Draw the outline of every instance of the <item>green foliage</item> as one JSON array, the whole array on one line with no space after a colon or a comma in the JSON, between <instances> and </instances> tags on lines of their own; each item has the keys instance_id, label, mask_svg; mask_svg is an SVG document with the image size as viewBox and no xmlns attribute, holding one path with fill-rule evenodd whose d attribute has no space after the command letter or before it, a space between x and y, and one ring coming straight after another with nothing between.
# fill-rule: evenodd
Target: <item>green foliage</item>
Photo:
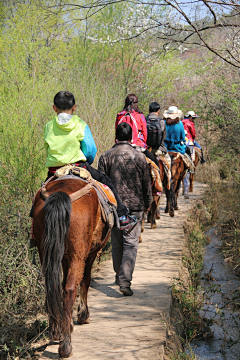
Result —
<instances>
[{"instance_id":1,"label":"green foliage","mask_svg":"<svg viewBox=\"0 0 240 360\"><path fill-rule=\"evenodd\" d=\"M54 95L60 90L67 89L75 94L78 114L90 127L98 148L95 166L100 155L114 144L114 128L116 113L122 110L126 93L135 93L139 98L139 106L147 115L149 102L158 101L164 109L173 104L177 105L183 110L188 111L190 107L200 114L199 128L210 159L223 177L239 179L239 101L239 80L235 73L217 62L212 63L212 58L202 58L191 49L186 53L176 50L163 56L156 55L162 46L161 42L144 35L134 39L138 29L134 25L141 11L144 18L144 11L151 12L153 17L162 17L165 13L156 13L154 9L143 6L140 10L134 5L129 9L122 3L117 3L107 7L82 23L73 20L86 17L87 10L79 9L78 11L66 13L64 8L65 0L40 0L38 1L9 1L0 3L0 101L1 105L0 122L0 194L1 198L0 215L1 228L0 233L0 288L1 294L0 303L3 320L1 334L11 319L16 330L10 342L6 337L6 346L4 354L8 353L9 358L18 356L24 350L24 344L16 334L21 323L24 327L29 317L35 317L35 312L43 312L43 302L44 294L39 263L35 266L31 264L32 254L28 248L28 240L31 221L28 216L32 197L46 176L43 131L44 125L53 117L52 103ZM197 307L196 296L198 287L202 256L200 249L202 241L201 230L193 229L190 235L189 250L192 254L191 259L185 259L191 275L191 286L183 298L186 311L194 312ZM45 5L54 5L58 12L49 11ZM194 329L189 328L188 338L194 336ZM45 325L38 325L38 331L42 331ZM238 233L236 228L234 239L238 239ZM127 25L122 27L124 20ZM29 342L30 329L27 337ZM129 37L127 41L122 40Z\"/></svg>"},{"instance_id":2,"label":"green foliage","mask_svg":"<svg viewBox=\"0 0 240 360\"><path fill-rule=\"evenodd\" d=\"M239 119L240 115L239 100L239 76L237 71L219 62L213 61L213 59L206 59L202 66L197 68L195 74L195 87L187 86L182 94L184 101L191 99L190 103L191 108L200 115L200 119L195 120L198 137L208 153L208 158L216 168L218 170L220 178L239 182L240 177L239 164L240 145L238 140L240 135L240 126Z\"/></svg>"}]
</instances>

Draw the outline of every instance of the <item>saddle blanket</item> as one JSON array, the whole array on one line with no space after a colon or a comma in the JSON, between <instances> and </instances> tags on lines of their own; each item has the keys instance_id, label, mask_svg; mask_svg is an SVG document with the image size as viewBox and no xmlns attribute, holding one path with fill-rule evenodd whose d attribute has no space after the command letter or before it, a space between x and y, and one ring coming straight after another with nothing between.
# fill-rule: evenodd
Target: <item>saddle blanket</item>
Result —
<instances>
[{"instance_id":1,"label":"saddle blanket","mask_svg":"<svg viewBox=\"0 0 240 360\"><path fill-rule=\"evenodd\" d=\"M179 157L181 157L183 161L187 168L188 169L190 169L190 171L194 172L194 165L191 158L190 158L188 154L182 154L178 152L173 152L171 153L176 154L174 158L172 159L175 160Z\"/></svg>"},{"instance_id":2,"label":"saddle blanket","mask_svg":"<svg viewBox=\"0 0 240 360\"><path fill-rule=\"evenodd\" d=\"M88 170L84 169L86 168L77 167L73 165L67 165L62 167L55 172L55 177L59 178L65 175L72 175L80 177L82 179L86 180L90 183L90 180L95 182L99 185L106 195L110 203L116 205L117 207L117 202L111 190L107 185L103 184L92 178L92 177Z\"/></svg>"},{"instance_id":3,"label":"saddle blanket","mask_svg":"<svg viewBox=\"0 0 240 360\"><path fill-rule=\"evenodd\" d=\"M152 177L152 187L153 195L160 195L161 192L162 194L163 188L162 182L160 176L160 171L157 165L151 160L147 157L146 156L146 160L149 168L151 179Z\"/></svg>"},{"instance_id":4,"label":"saddle blanket","mask_svg":"<svg viewBox=\"0 0 240 360\"><path fill-rule=\"evenodd\" d=\"M199 159L200 161L201 159L202 154L201 156L201 150L195 146L194 148L195 152L197 155Z\"/></svg>"},{"instance_id":5,"label":"saddle blanket","mask_svg":"<svg viewBox=\"0 0 240 360\"><path fill-rule=\"evenodd\" d=\"M167 190L170 190L171 182L171 169L169 163L165 160L164 156L159 155L159 156L156 158L162 162L165 174L167 179L167 183L166 188L167 186Z\"/></svg>"},{"instance_id":6,"label":"saddle blanket","mask_svg":"<svg viewBox=\"0 0 240 360\"><path fill-rule=\"evenodd\" d=\"M82 180L91 185L95 190L98 196L99 201L103 219L111 229L115 222L118 228L120 227L117 212L116 210L117 206L117 202L114 195L109 187L93 179L90 173L84 168L77 167L73 165L67 165L62 167L56 171L53 180L67 179L72 178ZM47 182L41 187L43 188L47 183ZM72 195L74 199L74 193L70 195ZM85 194L81 195L84 196ZM78 199L79 197L75 198Z\"/></svg>"}]
</instances>

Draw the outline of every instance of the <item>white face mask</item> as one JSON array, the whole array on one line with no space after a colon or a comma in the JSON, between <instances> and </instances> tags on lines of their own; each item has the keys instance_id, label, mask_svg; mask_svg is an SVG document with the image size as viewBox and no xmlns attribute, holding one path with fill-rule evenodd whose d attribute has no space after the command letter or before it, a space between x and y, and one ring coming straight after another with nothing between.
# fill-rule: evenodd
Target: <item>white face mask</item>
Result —
<instances>
[{"instance_id":1,"label":"white face mask","mask_svg":"<svg viewBox=\"0 0 240 360\"><path fill-rule=\"evenodd\" d=\"M62 113L58 114L58 119L57 121L59 125L61 125L65 124L69 122L73 115L65 113Z\"/></svg>"}]
</instances>

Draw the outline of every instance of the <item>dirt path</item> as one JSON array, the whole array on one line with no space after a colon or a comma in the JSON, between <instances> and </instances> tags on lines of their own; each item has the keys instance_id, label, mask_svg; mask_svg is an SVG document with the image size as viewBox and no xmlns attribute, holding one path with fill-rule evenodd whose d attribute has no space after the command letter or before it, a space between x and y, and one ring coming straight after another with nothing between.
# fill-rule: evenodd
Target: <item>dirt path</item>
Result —
<instances>
[{"instance_id":1,"label":"dirt path","mask_svg":"<svg viewBox=\"0 0 240 360\"><path fill-rule=\"evenodd\" d=\"M72 335L73 353L71 360L106 360L110 359L121 360L143 360L148 359L155 360L164 358L164 343L166 336L166 328L165 324L168 319L171 302L171 289L172 279L177 276L181 257L182 245L184 235L183 230L183 224L188 211L201 196L204 191L204 185L195 182L194 191L189 200L184 200L182 194L179 199L180 210L175 212L175 218L170 218L168 214L164 214L165 197L162 198L161 213L161 219L157 221L158 229L150 230L149 224L145 224L145 230L142 235L143 241L139 246L137 260L132 283L132 289L135 294L131 297L124 297L119 291L119 287L114 284L114 274L111 260L104 262L100 270L93 277L88 299L90 314L90 323L81 326L77 324ZM40 359L58 359L58 345L52 344L47 347ZM76 325L76 312L74 318Z\"/></svg>"}]
</instances>

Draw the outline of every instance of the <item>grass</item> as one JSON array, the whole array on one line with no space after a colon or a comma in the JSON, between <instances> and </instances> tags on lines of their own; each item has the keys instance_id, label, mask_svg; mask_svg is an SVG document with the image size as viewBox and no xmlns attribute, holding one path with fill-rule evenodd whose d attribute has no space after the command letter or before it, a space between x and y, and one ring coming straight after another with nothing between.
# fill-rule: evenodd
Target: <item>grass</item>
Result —
<instances>
[{"instance_id":1,"label":"grass","mask_svg":"<svg viewBox=\"0 0 240 360\"><path fill-rule=\"evenodd\" d=\"M185 239L183 248L182 263L182 267L179 278L175 279L172 289L173 303L171 318L171 326L174 330L171 332L175 334L173 340L175 344L173 346L167 347L166 352L171 360L178 360L182 359L191 360L195 360L196 356L190 346L190 344L194 339L202 337L209 333L209 324L200 316L199 311L201 310L204 299L200 284L204 247L206 243L206 239L204 233L204 229L209 223L209 214L206 209L203 201L199 201L190 213L184 225Z\"/></svg>"}]
</instances>

